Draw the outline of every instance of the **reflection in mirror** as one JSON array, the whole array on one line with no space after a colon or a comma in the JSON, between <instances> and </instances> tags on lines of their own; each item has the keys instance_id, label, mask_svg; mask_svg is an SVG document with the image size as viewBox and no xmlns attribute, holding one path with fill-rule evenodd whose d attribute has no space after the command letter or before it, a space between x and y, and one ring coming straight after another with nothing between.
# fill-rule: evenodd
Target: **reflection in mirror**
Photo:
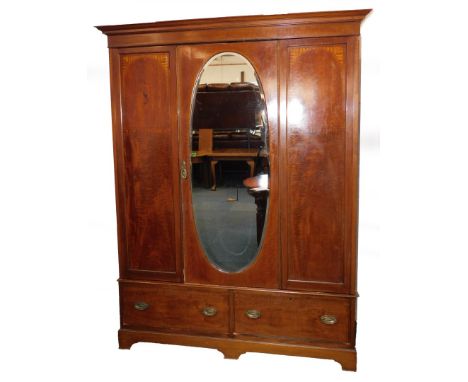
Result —
<instances>
[{"instance_id":1,"label":"reflection in mirror","mask_svg":"<svg viewBox=\"0 0 468 382\"><path fill-rule=\"evenodd\" d=\"M192 156L191 160L192 176L192 198L195 220L200 240L207 256L214 266L225 272L239 272L253 262L258 252L264 228L269 190L268 126L264 94L254 68L242 55L226 52L215 56L205 65L195 89L192 110Z\"/></svg>"}]
</instances>

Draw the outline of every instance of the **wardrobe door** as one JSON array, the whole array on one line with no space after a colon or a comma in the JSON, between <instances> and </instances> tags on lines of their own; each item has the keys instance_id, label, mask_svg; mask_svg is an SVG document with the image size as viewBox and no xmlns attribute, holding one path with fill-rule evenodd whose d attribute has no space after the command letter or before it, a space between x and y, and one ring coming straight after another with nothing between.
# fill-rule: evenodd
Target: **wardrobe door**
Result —
<instances>
[{"instance_id":1,"label":"wardrobe door","mask_svg":"<svg viewBox=\"0 0 468 382\"><path fill-rule=\"evenodd\" d=\"M279 242L278 173L278 131L277 116L278 106L277 86L277 41L262 42L225 43L179 46L177 51L178 65L178 79L181 139L180 156L187 164L187 179L182 180L183 224L183 244L185 281L191 283L274 288L280 288ZM191 169L191 163L195 164L194 158L195 150L192 140L192 112L197 104L194 100L198 90L198 85L207 63L225 53L229 56L239 56L248 61L255 71L257 80L263 92L266 107L265 120L268 126L267 143L269 156L268 205L264 219L263 234L254 260L242 269L231 271L221 268L211 261L205 249L202 236L197 229L201 228L194 213L194 197L195 191ZM232 197L223 199L222 203L229 204L235 210L237 200L241 200L242 192L246 199L251 199L251 203L255 208L255 198L248 195L241 182L238 191L239 199L234 192ZM208 202L222 193L221 186L215 191L206 190ZM211 224L212 238L220 237L221 228L216 224ZM241 109L236 109L235 117L246 112ZM219 113L220 108L214 108L213 113ZM206 161L211 161L210 154L205 157ZM249 75L244 79L239 81L248 81ZM255 224L255 210L252 220ZM234 230L235 226L226 228Z\"/></svg>"},{"instance_id":2,"label":"wardrobe door","mask_svg":"<svg viewBox=\"0 0 468 382\"><path fill-rule=\"evenodd\" d=\"M281 96L280 181L281 185L283 288L348 293L355 293L355 268L358 144L358 39L354 37L288 40L281 42L280 76Z\"/></svg>"},{"instance_id":3,"label":"wardrobe door","mask_svg":"<svg viewBox=\"0 0 468 382\"><path fill-rule=\"evenodd\" d=\"M119 233L120 277L181 281L180 243L180 223L178 159L178 146L175 67L175 49L171 47L147 48L111 50L111 61L113 124Z\"/></svg>"}]
</instances>

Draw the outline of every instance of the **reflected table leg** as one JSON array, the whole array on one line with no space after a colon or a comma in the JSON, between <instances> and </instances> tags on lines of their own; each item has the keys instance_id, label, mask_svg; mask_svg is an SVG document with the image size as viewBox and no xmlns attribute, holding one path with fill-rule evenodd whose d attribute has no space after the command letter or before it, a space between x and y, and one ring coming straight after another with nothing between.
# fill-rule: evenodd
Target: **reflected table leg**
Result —
<instances>
[{"instance_id":1,"label":"reflected table leg","mask_svg":"<svg viewBox=\"0 0 468 382\"><path fill-rule=\"evenodd\" d=\"M214 191L216 191L216 163L217 165L218 161L211 160L210 163L211 172L212 184L211 190Z\"/></svg>"},{"instance_id":2,"label":"reflected table leg","mask_svg":"<svg viewBox=\"0 0 468 382\"><path fill-rule=\"evenodd\" d=\"M257 244L260 245L261 240L263 232L264 223L268 197L270 191L268 190L249 189L248 193L254 197L257 208L256 214L257 232Z\"/></svg>"},{"instance_id":3,"label":"reflected table leg","mask_svg":"<svg viewBox=\"0 0 468 382\"><path fill-rule=\"evenodd\" d=\"M250 177L253 177L254 175L255 165L255 161L253 160L248 160L246 161L250 168Z\"/></svg>"}]
</instances>

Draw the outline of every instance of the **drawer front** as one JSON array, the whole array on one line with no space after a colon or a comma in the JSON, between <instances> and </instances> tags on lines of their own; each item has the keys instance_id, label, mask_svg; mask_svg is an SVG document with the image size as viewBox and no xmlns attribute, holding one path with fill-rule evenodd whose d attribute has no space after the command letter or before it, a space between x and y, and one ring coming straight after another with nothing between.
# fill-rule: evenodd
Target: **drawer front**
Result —
<instances>
[{"instance_id":1,"label":"drawer front","mask_svg":"<svg viewBox=\"0 0 468 382\"><path fill-rule=\"evenodd\" d=\"M235 292L235 333L263 337L274 337L309 342L314 341L343 343L347 344L351 342L352 325L351 320L355 299L326 297L272 292Z\"/></svg>"},{"instance_id":2,"label":"drawer front","mask_svg":"<svg viewBox=\"0 0 468 382\"><path fill-rule=\"evenodd\" d=\"M121 301L121 311L122 327L129 328L143 328L179 332L186 332L206 334L228 334L229 322L229 300L227 291L213 289L158 285L123 283L120 285Z\"/></svg>"}]
</instances>

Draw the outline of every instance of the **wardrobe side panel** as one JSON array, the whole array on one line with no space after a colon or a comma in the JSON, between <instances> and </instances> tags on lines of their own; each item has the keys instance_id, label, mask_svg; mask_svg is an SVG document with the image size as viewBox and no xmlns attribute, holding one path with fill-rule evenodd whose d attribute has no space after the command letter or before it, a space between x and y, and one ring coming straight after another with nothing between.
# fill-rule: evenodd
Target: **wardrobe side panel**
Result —
<instances>
[{"instance_id":1,"label":"wardrobe side panel","mask_svg":"<svg viewBox=\"0 0 468 382\"><path fill-rule=\"evenodd\" d=\"M309 289L334 292L346 292L349 288L350 260L348 218L349 211L348 198L348 185L352 151L347 149L353 145L352 135L353 123L348 114L352 112L353 60L353 51L347 38L291 40L282 43L282 82L285 117L283 127L283 138L281 142L283 153L282 189L284 234L283 247L283 286L292 289Z\"/></svg>"},{"instance_id":2,"label":"wardrobe side panel","mask_svg":"<svg viewBox=\"0 0 468 382\"><path fill-rule=\"evenodd\" d=\"M180 239L179 218L180 212L177 146L178 142L176 101L175 64L175 52L173 48L148 48L148 50L120 51L119 55L121 126L120 137L123 155L124 202L125 248L124 264L126 277L171 280L180 280L181 266L179 259L180 249Z\"/></svg>"}]
</instances>

